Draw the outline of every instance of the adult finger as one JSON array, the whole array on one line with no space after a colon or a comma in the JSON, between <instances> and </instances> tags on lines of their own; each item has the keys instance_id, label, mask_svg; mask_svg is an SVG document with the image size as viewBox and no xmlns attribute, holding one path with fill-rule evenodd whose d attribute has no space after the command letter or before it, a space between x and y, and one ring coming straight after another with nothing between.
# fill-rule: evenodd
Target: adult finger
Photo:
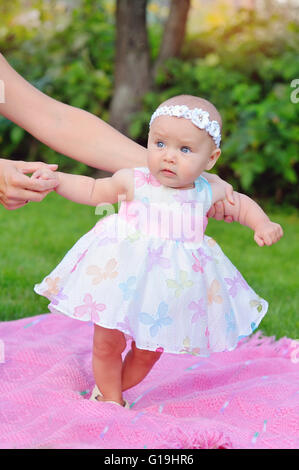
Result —
<instances>
[{"instance_id":1,"label":"adult finger","mask_svg":"<svg viewBox=\"0 0 299 470\"><path fill-rule=\"evenodd\" d=\"M5 208L8 210L14 210L22 207L26 205L29 201L10 200L5 203L2 204L4 208Z\"/></svg>"},{"instance_id":2,"label":"adult finger","mask_svg":"<svg viewBox=\"0 0 299 470\"><path fill-rule=\"evenodd\" d=\"M235 204L234 195L234 190L232 185L228 184L227 188L226 189L226 197L229 203L233 205Z\"/></svg>"},{"instance_id":3,"label":"adult finger","mask_svg":"<svg viewBox=\"0 0 299 470\"><path fill-rule=\"evenodd\" d=\"M10 196L8 201L7 201L6 205L10 203L13 205L13 204L17 204L26 203L27 201L36 202L41 202L47 194L48 194L53 191L52 190L40 191L35 191L19 189L20 190L16 191L14 196Z\"/></svg>"},{"instance_id":4,"label":"adult finger","mask_svg":"<svg viewBox=\"0 0 299 470\"><path fill-rule=\"evenodd\" d=\"M209 217L213 218L215 214L215 210L214 205L212 205L209 210L207 214L207 217Z\"/></svg>"},{"instance_id":5,"label":"adult finger","mask_svg":"<svg viewBox=\"0 0 299 470\"><path fill-rule=\"evenodd\" d=\"M224 214L225 214L223 201L218 201L214 204L215 208L215 213L214 218L217 220L223 220L224 218Z\"/></svg>"},{"instance_id":6,"label":"adult finger","mask_svg":"<svg viewBox=\"0 0 299 470\"><path fill-rule=\"evenodd\" d=\"M20 173L16 175L15 174L12 182L11 180L11 184L15 187L24 190L29 190L39 192L46 191L52 189L53 189L58 185L58 181L55 178L47 180L31 178L27 176ZM16 197L20 197L19 193Z\"/></svg>"}]
</instances>

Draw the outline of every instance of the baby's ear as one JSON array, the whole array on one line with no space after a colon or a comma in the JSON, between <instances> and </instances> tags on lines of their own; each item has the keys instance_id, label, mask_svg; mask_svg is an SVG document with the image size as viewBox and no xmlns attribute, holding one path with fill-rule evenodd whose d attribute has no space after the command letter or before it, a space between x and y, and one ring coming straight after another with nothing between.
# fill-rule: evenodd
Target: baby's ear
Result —
<instances>
[{"instance_id":1,"label":"baby's ear","mask_svg":"<svg viewBox=\"0 0 299 470\"><path fill-rule=\"evenodd\" d=\"M211 154L208 162L205 169L208 170L212 169L213 167L216 163L221 154L221 150L220 148L216 148Z\"/></svg>"}]
</instances>

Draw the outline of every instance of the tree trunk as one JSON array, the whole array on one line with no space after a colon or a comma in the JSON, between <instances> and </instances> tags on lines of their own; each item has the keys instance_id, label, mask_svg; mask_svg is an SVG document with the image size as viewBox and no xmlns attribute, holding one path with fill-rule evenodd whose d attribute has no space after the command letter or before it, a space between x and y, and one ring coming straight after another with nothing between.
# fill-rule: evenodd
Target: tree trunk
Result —
<instances>
[{"instance_id":1,"label":"tree trunk","mask_svg":"<svg viewBox=\"0 0 299 470\"><path fill-rule=\"evenodd\" d=\"M188 14L190 8L191 0L171 0L169 15L166 23L159 54L156 62L152 67L152 74L150 70L150 57L146 23L146 14L147 0L117 0L116 21L116 28L117 32L116 43L115 80L114 93L110 108L110 124L121 132L127 135L131 119L131 115L140 109L143 96L152 88L154 79L159 66L163 64L168 58L179 55L184 39Z\"/></svg>"},{"instance_id":2,"label":"tree trunk","mask_svg":"<svg viewBox=\"0 0 299 470\"><path fill-rule=\"evenodd\" d=\"M117 0L116 23L117 32L116 45L115 80L115 85L114 94L110 109L110 124L128 136L128 130L131 114L140 109L141 100L144 95L150 88L150 58L148 41L146 23L146 12L147 0Z\"/></svg>"},{"instance_id":3,"label":"tree trunk","mask_svg":"<svg viewBox=\"0 0 299 470\"><path fill-rule=\"evenodd\" d=\"M172 0L171 2L169 15L165 27L159 54L154 67L153 73L153 77L155 77L159 67L168 59L179 55L184 40L187 22L188 14L190 7L191 0Z\"/></svg>"}]
</instances>

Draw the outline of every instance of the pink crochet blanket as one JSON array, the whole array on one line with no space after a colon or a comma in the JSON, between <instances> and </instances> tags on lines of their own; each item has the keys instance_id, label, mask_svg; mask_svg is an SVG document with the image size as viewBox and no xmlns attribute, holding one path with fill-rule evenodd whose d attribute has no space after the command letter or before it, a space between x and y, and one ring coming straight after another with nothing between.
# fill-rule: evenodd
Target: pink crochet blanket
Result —
<instances>
[{"instance_id":1,"label":"pink crochet blanket","mask_svg":"<svg viewBox=\"0 0 299 470\"><path fill-rule=\"evenodd\" d=\"M131 409L123 409L115 405L96 403L88 400L94 384L92 375L91 356L93 325L54 314L45 314L15 321L0 323L0 344L1 348L0 365L0 448L60 448L147 449L246 448L299 448L299 343L285 337L277 342L258 333L248 340L243 340L234 351L215 354L207 358L184 355L164 354L144 381L124 394L131 405Z\"/></svg>"}]
</instances>

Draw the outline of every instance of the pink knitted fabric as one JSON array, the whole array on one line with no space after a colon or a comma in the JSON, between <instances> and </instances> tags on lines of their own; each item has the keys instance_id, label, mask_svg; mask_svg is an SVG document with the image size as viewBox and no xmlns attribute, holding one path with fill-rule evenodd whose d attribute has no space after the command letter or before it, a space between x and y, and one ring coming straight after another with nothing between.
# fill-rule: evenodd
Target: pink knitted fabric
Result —
<instances>
[{"instance_id":1,"label":"pink knitted fabric","mask_svg":"<svg viewBox=\"0 0 299 470\"><path fill-rule=\"evenodd\" d=\"M1 353L0 374L0 448L59 448L148 449L247 448L299 448L299 359L298 342L285 338L275 342L273 338L262 337L258 332L249 341L244 339L234 351L214 354L208 358L201 358L189 355L164 354L144 382L123 394L132 406L129 410L110 404L95 403L88 400L94 384L92 373L91 356L93 325L56 314L46 314L0 324Z\"/></svg>"}]
</instances>

